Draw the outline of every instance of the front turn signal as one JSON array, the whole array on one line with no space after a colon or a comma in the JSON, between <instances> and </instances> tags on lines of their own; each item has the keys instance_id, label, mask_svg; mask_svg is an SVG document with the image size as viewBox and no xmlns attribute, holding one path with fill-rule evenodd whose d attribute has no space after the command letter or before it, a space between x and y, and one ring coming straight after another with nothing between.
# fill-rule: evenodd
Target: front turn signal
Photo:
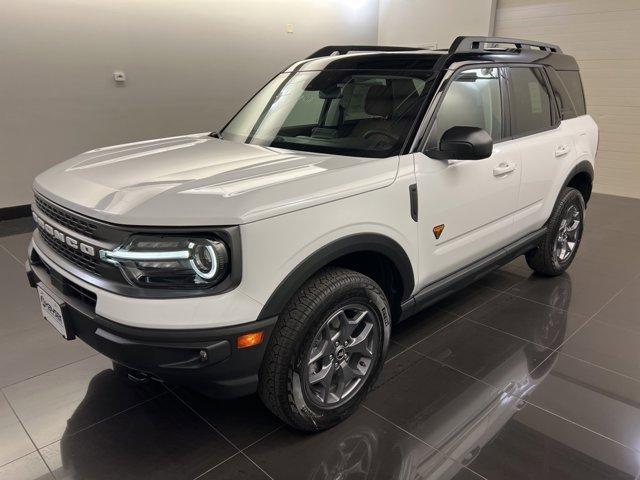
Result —
<instances>
[{"instance_id":1,"label":"front turn signal","mask_svg":"<svg viewBox=\"0 0 640 480\"><path fill-rule=\"evenodd\" d=\"M242 335L237 338L237 348L239 349L246 348L259 345L263 342L264 338L264 334L263 330L258 332L254 332Z\"/></svg>"}]
</instances>

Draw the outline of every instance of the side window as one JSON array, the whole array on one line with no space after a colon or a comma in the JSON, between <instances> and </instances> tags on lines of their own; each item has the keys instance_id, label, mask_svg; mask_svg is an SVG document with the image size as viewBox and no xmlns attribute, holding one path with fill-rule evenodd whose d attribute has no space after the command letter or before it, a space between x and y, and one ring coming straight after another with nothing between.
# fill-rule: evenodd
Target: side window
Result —
<instances>
[{"instance_id":1,"label":"side window","mask_svg":"<svg viewBox=\"0 0 640 480\"><path fill-rule=\"evenodd\" d=\"M557 71L558 74L570 94L578 116L586 114L586 108L585 101L581 79L578 71Z\"/></svg>"},{"instance_id":2,"label":"side window","mask_svg":"<svg viewBox=\"0 0 640 480\"><path fill-rule=\"evenodd\" d=\"M577 117L575 106L572 99L566 87L556 72L554 68L548 68L547 70L552 90L559 108L562 120L565 120Z\"/></svg>"},{"instance_id":3,"label":"side window","mask_svg":"<svg viewBox=\"0 0 640 480\"><path fill-rule=\"evenodd\" d=\"M448 88L436 116L428 141L429 147L436 147L443 133L450 128L456 126L469 126L481 128L488 132L494 142L502 140L502 107L499 68L477 68L463 71L455 76Z\"/></svg>"},{"instance_id":4,"label":"side window","mask_svg":"<svg viewBox=\"0 0 640 480\"><path fill-rule=\"evenodd\" d=\"M550 128L552 124L551 101L544 78L542 68L516 67L510 67L510 100L512 124L511 129L512 136L523 135Z\"/></svg>"}]
</instances>

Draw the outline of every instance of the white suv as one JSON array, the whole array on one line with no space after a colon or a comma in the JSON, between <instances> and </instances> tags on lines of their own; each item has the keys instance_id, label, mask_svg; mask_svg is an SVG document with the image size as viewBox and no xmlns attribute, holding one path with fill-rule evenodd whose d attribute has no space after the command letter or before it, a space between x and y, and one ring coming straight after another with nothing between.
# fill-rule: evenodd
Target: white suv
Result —
<instances>
[{"instance_id":1,"label":"white suv","mask_svg":"<svg viewBox=\"0 0 640 480\"><path fill-rule=\"evenodd\" d=\"M37 226L31 243L27 268L31 285L38 288L43 314L67 339L79 338L114 360L119 367L171 382L190 385L214 396L231 397L258 392L267 406L286 423L303 430L322 430L349 416L361 402L381 369L393 325L523 253L532 269L544 275L560 275L573 260L580 244L585 206L590 197L598 135L594 121L587 115L577 63L554 45L504 38L459 37L447 52L411 48L352 46L328 46L276 75L219 133L189 135L95 149L54 167L35 178L33 213Z\"/></svg>"}]
</instances>

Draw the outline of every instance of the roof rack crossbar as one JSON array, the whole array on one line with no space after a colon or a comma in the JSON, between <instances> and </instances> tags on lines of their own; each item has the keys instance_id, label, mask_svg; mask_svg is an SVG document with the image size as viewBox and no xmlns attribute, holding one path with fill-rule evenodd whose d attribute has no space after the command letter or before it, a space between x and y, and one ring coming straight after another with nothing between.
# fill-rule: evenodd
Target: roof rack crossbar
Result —
<instances>
[{"instance_id":1,"label":"roof rack crossbar","mask_svg":"<svg viewBox=\"0 0 640 480\"><path fill-rule=\"evenodd\" d=\"M449 49L449 54L467 52L495 52L495 49L485 47L485 44L507 44L514 45L517 49L521 49L535 47L542 51L546 51L554 53L562 53L562 50L557 45L535 41L521 39L498 37L460 36L454 40Z\"/></svg>"},{"instance_id":2,"label":"roof rack crossbar","mask_svg":"<svg viewBox=\"0 0 640 480\"><path fill-rule=\"evenodd\" d=\"M423 48L415 47L385 46L361 45L332 45L321 48L306 58L310 59L338 54L336 55L343 55L352 52L379 52L402 51L413 51L424 50Z\"/></svg>"}]
</instances>

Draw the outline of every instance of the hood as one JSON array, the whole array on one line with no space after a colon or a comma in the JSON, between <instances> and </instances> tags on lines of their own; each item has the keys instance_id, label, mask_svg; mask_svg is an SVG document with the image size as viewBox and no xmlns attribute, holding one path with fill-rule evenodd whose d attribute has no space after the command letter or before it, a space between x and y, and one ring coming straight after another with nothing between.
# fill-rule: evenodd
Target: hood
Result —
<instances>
[{"instance_id":1,"label":"hood","mask_svg":"<svg viewBox=\"0 0 640 480\"><path fill-rule=\"evenodd\" d=\"M126 225L212 226L242 224L383 187L395 181L399 158L375 159L300 152L232 142L213 138L205 134L195 134L96 149L79 155L40 174L34 182L34 189L56 203L87 216L108 222Z\"/></svg>"}]
</instances>

